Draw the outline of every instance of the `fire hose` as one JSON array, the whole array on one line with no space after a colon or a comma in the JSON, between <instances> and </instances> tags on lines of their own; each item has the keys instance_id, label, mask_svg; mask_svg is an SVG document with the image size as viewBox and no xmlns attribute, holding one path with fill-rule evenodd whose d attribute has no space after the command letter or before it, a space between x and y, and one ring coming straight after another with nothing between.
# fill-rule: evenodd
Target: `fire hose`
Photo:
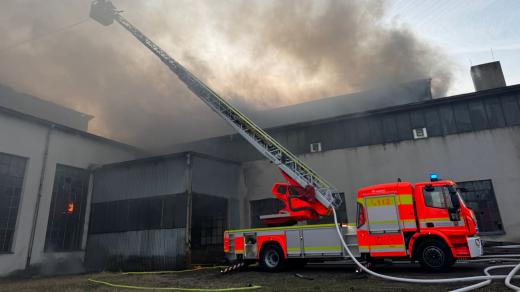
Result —
<instances>
[{"instance_id":1,"label":"fire hose","mask_svg":"<svg viewBox=\"0 0 520 292\"><path fill-rule=\"evenodd\" d=\"M262 287L257 285L253 285L242 287L220 288L196 288L174 287L162 287L140 286L124 284L120 284L111 282L93 279L88 279L88 281L94 283L104 285L108 287L117 288L127 289L148 290L176 291L189 291L212 292L220 292L235 291L254 290ZM211 267L190 269L186 270L174 271L162 271L140 272L130 272L120 273L123 275L138 275L161 274L169 274L182 273L202 270L209 269L220 268L220 265L215 267Z\"/></svg>"},{"instance_id":2,"label":"fire hose","mask_svg":"<svg viewBox=\"0 0 520 292\"><path fill-rule=\"evenodd\" d=\"M388 280L402 282L420 284L437 284L446 283L467 282L482 281L482 282L470 285L459 289L453 290L453 292L458 292L469 291L489 285L493 279L505 279L505 285L510 288L516 291L520 291L520 287L511 284L511 280L517 277L516 274L520 269L520 264L514 265L504 265L490 266L484 270L485 276L475 276L454 278L434 279L422 279L398 277L381 274L371 270L358 261L349 248L344 239L338 223L336 210L332 207L334 220L337 232L343 246L354 263L363 271L373 276ZM506 275L491 275L489 271L502 268L514 268Z\"/></svg>"}]
</instances>

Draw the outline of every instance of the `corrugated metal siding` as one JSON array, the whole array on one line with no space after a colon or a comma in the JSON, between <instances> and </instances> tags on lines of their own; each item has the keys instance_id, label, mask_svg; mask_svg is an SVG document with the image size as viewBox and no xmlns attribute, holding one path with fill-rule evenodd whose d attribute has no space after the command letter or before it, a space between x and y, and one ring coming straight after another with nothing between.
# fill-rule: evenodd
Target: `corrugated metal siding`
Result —
<instances>
[{"instance_id":1,"label":"corrugated metal siding","mask_svg":"<svg viewBox=\"0 0 520 292\"><path fill-rule=\"evenodd\" d=\"M184 176L185 178L186 158L182 156L179 157L160 159L149 161L139 161L134 164L127 164L119 166L107 167L100 168L95 173L93 196L92 202L95 203L125 199L133 199L152 196L183 193L186 190Z\"/></svg>"},{"instance_id":2,"label":"corrugated metal siding","mask_svg":"<svg viewBox=\"0 0 520 292\"><path fill-rule=\"evenodd\" d=\"M319 121L290 125L267 130L272 136L294 153L299 154L310 153L310 143L321 142L323 151L353 147L390 143L413 139L413 129L426 127L429 137L442 136L460 133L520 125L520 86L501 91L497 90L495 94L485 93L474 93L474 96L464 97L443 98L420 104L413 104L392 109L375 111L365 114L357 114L324 121ZM184 145L186 149L191 149L204 152L209 150L211 155L241 161L247 161L263 159L260 154L237 135L209 139ZM222 148L226 148L223 152L216 151Z\"/></svg>"},{"instance_id":3,"label":"corrugated metal siding","mask_svg":"<svg viewBox=\"0 0 520 292\"><path fill-rule=\"evenodd\" d=\"M96 203L92 204L91 218L89 232L91 234L120 232L141 230L183 228L186 227L187 205L187 194L156 196L145 198Z\"/></svg>"},{"instance_id":4,"label":"corrugated metal siding","mask_svg":"<svg viewBox=\"0 0 520 292\"><path fill-rule=\"evenodd\" d=\"M138 271L181 268L185 266L185 254L186 252L185 239L186 228L179 228L177 229L147 230L116 233L98 234L91 234L88 239L86 257L86 266L91 270L117 270Z\"/></svg>"},{"instance_id":5,"label":"corrugated metal siding","mask_svg":"<svg viewBox=\"0 0 520 292\"><path fill-rule=\"evenodd\" d=\"M207 194L227 198L238 198L238 183L240 175L240 165L238 164L219 161L202 157L194 156L192 160L192 189L194 193Z\"/></svg>"},{"instance_id":6,"label":"corrugated metal siding","mask_svg":"<svg viewBox=\"0 0 520 292\"><path fill-rule=\"evenodd\" d=\"M177 267L184 263L186 250L184 246L189 192L186 187L191 182L193 196L192 209L192 260L201 263L211 261L217 262L223 260L222 247L222 233L227 228L229 213L234 219L239 218L239 209L229 210L227 202L231 199L237 201L240 174L240 165L234 162L226 161L191 153L190 157L191 165L188 165L188 153L178 154L113 164L101 167L95 172L92 209L87 248L87 261L92 269L107 269L146 270Z\"/></svg>"}]
</instances>

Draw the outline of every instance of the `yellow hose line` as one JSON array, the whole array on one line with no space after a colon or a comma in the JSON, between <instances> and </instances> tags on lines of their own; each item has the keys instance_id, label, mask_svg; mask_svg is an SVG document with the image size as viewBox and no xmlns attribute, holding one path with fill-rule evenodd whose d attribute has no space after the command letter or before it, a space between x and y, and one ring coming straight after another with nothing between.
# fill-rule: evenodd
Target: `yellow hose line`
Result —
<instances>
[{"instance_id":1,"label":"yellow hose line","mask_svg":"<svg viewBox=\"0 0 520 292\"><path fill-rule=\"evenodd\" d=\"M227 291L231 291L252 290L262 288L256 285L247 287L221 288L192 288L170 287L159 287L137 286L113 283L89 278L88 281L94 283L100 284L111 287L118 288L132 289L149 290L156 290L179 291L201 291L210 292ZM171 274L189 272L209 269L222 268L226 266L214 266L212 267L201 267L193 269L174 271L162 271L140 272L128 272L120 273L123 275L135 275L158 274Z\"/></svg>"},{"instance_id":2,"label":"yellow hose line","mask_svg":"<svg viewBox=\"0 0 520 292\"><path fill-rule=\"evenodd\" d=\"M261 286L238 287L230 288L191 288L169 287L158 287L138 286L119 284L112 283L104 281L97 280L91 279L87 280L94 283L100 284L111 287L118 288L132 289L149 290L156 290L179 291L201 291L208 292L231 291L252 290L261 288Z\"/></svg>"}]
</instances>

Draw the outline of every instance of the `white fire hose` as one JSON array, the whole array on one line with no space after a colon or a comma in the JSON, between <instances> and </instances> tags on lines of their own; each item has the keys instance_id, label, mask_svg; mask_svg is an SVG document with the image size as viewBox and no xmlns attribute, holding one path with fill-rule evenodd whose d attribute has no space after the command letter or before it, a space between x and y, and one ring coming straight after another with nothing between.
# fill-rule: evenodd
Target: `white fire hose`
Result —
<instances>
[{"instance_id":1,"label":"white fire hose","mask_svg":"<svg viewBox=\"0 0 520 292\"><path fill-rule=\"evenodd\" d=\"M520 291L520 287L511 284L511 279L519 277L514 275L520 270L520 264L514 265L500 265L487 267L484 271L485 276L477 276L453 278L437 279L421 279L397 277L380 274L369 269L359 262L354 256L345 242L343 235L338 224L337 215L335 210L333 207L333 213L336 229L343 246L350 257L359 268L365 272L373 276L388 280L402 282L420 284L439 284L444 283L467 282L482 281L482 282L454 290L458 292L469 291L489 285L493 279L505 279L505 285L510 288L516 291ZM514 268L506 275L491 275L488 271L502 268Z\"/></svg>"}]
</instances>

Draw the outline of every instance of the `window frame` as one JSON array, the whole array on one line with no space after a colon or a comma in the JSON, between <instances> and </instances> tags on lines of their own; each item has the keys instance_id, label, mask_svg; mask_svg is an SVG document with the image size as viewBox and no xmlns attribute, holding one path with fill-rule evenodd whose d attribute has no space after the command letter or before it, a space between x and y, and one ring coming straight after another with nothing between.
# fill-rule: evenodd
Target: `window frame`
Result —
<instances>
[{"instance_id":1,"label":"window frame","mask_svg":"<svg viewBox=\"0 0 520 292\"><path fill-rule=\"evenodd\" d=\"M0 254L13 254L14 246L16 242L17 228L18 222L20 215L20 211L21 203L23 198L27 174L29 166L30 158L23 156L4 152L0 152L0 156L6 156L10 158L20 159L23 160L23 168L18 175L10 175L8 174L11 169L11 165L8 163L7 171L6 175L16 178L12 180L19 180L19 183L14 182L15 186L10 186L13 193L17 193L17 206L12 208L8 207L5 209L16 209L16 214L13 216L7 216L6 221L6 228L0 229L0 233L5 231L5 236L9 230L11 233L11 237L9 243L0 242ZM12 228L9 227L10 218L13 218ZM7 245L7 248L3 249L3 245ZM0 178L0 184L4 181ZM4 180L9 182L9 179Z\"/></svg>"},{"instance_id":2,"label":"window frame","mask_svg":"<svg viewBox=\"0 0 520 292\"><path fill-rule=\"evenodd\" d=\"M90 176L92 173L88 169L59 163L56 163L55 167L53 184L51 194L51 200L49 208L44 243L44 253L55 252L69 252L84 251L85 249L83 242L85 233L89 228L85 226L87 219L85 218L89 215L86 211L88 203L88 198L90 190ZM60 205L56 204L56 200L62 199L56 184L62 182L62 180L58 181L57 175L63 175L63 170L59 170L60 167L69 170L73 170L74 174L68 174L62 177L65 182L70 185L71 191L74 183L73 179L82 179L80 176L85 174L85 183L81 185L81 193L77 193L74 195L78 198L74 201L70 199L74 204L75 212L80 212L76 215L77 224L72 231L66 230L61 237L57 237L51 232L55 232L54 226L60 227L60 224L63 225L63 217L56 219L56 208ZM64 243L68 232L73 232L77 230L81 233L68 239L67 245L71 246L64 247L65 243L61 246L55 246L56 238L62 238ZM71 179L71 181L67 183L67 179ZM65 225L69 224L69 221L66 221ZM69 217L74 215L65 215ZM81 175L77 174L82 173Z\"/></svg>"}]
</instances>

